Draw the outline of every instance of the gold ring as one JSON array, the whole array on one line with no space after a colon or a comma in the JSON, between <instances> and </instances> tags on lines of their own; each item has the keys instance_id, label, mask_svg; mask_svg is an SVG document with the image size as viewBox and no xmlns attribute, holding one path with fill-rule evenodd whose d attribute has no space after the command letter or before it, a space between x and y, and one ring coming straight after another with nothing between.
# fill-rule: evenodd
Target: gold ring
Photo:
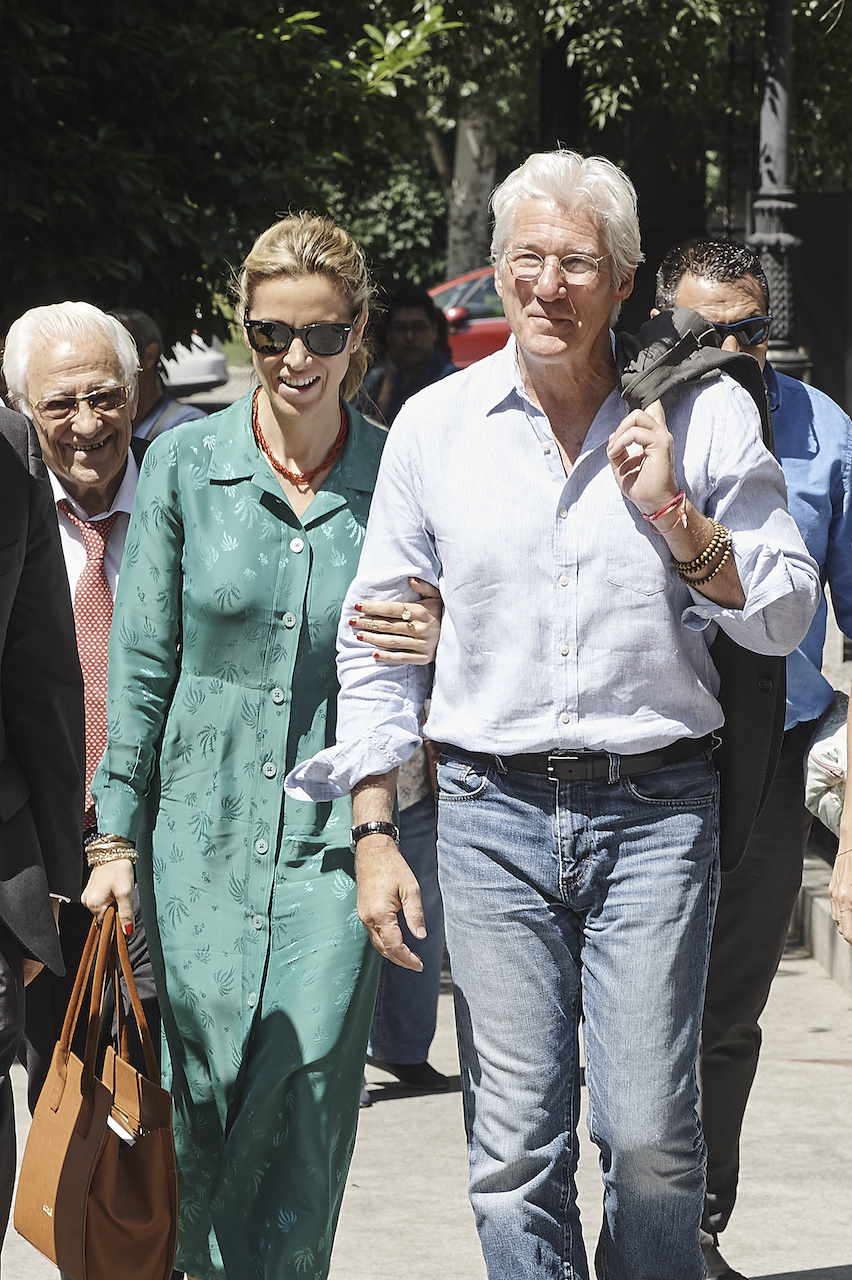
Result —
<instances>
[{"instance_id":1,"label":"gold ring","mask_svg":"<svg viewBox=\"0 0 852 1280\"><path fill-rule=\"evenodd\" d=\"M410 610L407 607L402 610L401 619L406 622L410 621L412 615Z\"/></svg>"}]
</instances>

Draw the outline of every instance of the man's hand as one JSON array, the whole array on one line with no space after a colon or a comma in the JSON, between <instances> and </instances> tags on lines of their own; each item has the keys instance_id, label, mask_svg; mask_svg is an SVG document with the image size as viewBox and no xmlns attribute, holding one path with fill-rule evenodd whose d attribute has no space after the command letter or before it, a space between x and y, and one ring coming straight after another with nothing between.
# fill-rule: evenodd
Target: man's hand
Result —
<instances>
[{"instance_id":1,"label":"man's hand","mask_svg":"<svg viewBox=\"0 0 852 1280\"><path fill-rule=\"evenodd\" d=\"M124 857L93 867L81 900L100 924L108 906L114 902L117 907L119 924L126 936L130 936L133 931L134 919L131 897L134 884L134 871L132 862Z\"/></svg>"},{"instance_id":2,"label":"man's hand","mask_svg":"<svg viewBox=\"0 0 852 1280\"><path fill-rule=\"evenodd\" d=\"M401 967L417 971L423 971L422 960L405 944L396 914L401 909L409 929L416 938L423 939L427 936L418 882L393 841L389 836L369 835L358 841L356 852L356 870L358 913L369 934L371 942L380 954Z\"/></svg>"},{"instance_id":3,"label":"man's hand","mask_svg":"<svg viewBox=\"0 0 852 1280\"><path fill-rule=\"evenodd\" d=\"M644 514L650 515L657 511L678 494L679 486L674 475L673 441L667 427L662 403L658 400L648 406L647 411L635 410L626 417L609 439L607 453L616 481L624 494Z\"/></svg>"},{"instance_id":4,"label":"man's hand","mask_svg":"<svg viewBox=\"0 0 852 1280\"><path fill-rule=\"evenodd\" d=\"M429 665L434 659L440 634L443 603L437 588L419 578L409 577L409 584L421 597L421 602L387 601L364 601L356 605L356 615L348 620L355 633L357 639L372 646L376 661L395 664Z\"/></svg>"}]
</instances>

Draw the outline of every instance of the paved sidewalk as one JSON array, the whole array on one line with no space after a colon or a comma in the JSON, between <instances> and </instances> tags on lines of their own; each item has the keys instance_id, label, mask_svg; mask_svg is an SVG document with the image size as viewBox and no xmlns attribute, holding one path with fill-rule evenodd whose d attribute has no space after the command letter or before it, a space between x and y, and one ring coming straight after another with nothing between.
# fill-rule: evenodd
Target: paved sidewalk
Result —
<instances>
[{"instance_id":1,"label":"paved sidewalk","mask_svg":"<svg viewBox=\"0 0 852 1280\"><path fill-rule=\"evenodd\" d=\"M852 1280L852 1000L804 950L787 950L764 1019L764 1048L743 1136L743 1173L739 1203L722 1245L728 1262L755 1280ZM331 1269L331 1280L484 1280L485 1274L466 1194L466 1162L459 1093L415 1097L401 1093L381 1071L367 1068L374 1105L361 1113L358 1138ZM580 1198L587 1242L591 1253L600 1220L600 1192L596 1155L582 1126ZM2 1255L4 1280L55 1280L57 1272L10 1229ZM440 999L439 1028L431 1059L439 1069L457 1076L451 997L445 989ZM22 1133L26 1126L21 1072L16 1079Z\"/></svg>"}]
</instances>

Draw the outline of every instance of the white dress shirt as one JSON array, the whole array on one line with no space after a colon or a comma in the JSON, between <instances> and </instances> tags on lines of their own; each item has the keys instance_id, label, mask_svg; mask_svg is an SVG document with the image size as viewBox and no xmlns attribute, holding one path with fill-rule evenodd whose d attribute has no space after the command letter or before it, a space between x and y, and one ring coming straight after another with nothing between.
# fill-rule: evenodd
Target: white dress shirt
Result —
<instances>
[{"instance_id":1,"label":"white dress shirt","mask_svg":"<svg viewBox=\"0 0 852 1280\"><path fill-rule=\"evenodd\" d=\"M722 725L717 676L708 649L718 626L754 652L787 654L803 639L820 598L819 573L786 509L783 471L761 442L758 414L749 395L726 375L701 388L686 386L666 396L667 421L674 440L675 476L696 508L729 527L746 602L742 610L726 609L681 583L666 543L619 490L606 455L607 439L630 409L613 390L594 419L572 471L567 477L547 417L529 400L518 369L513 338L505 349L409 399L396 420L384 451L359 569L344 606L338 640L338 744L292 770L286 789L320 802L347 791L364 776L385 773L409 756L419 741L417 718L429 679L429 668L378 664L347 623L357 600L413 598L406 577L419 576L438 586L445 606L430 712L424 731L432 740L499 755L569 749L631 753L652 751L683 737L701 737Z\"/></svg>"},{"instance_id":2,"label":"white dress shirt","mask_svg":"<svg viewBox=\"0 0 852 1280\"><path fill-rule=\"evenodd\" d=\"M132 453L128 452L127 466L121 484L109 509L91 518L92 522L104 519L117 512L119 516L105 547L104 568L113 598L115 597L131 509L139 478L139 470ZM57 512L62 547L72 600L75 594L77 583L86 563L86 551L81 533L59 508ZM80 520L88 521L90 517L68 493L53 472L47 469L56 504L65 499Z\"/></svg>"}]
</instances>

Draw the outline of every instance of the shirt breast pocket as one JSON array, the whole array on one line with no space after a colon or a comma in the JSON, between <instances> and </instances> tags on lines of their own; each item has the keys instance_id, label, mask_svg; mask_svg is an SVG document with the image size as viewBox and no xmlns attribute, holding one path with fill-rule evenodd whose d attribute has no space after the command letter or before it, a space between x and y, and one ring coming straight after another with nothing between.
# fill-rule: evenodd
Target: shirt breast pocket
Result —
<instances>
[{"instance_id":1,"label":"shirt breast pocket","mask_svg":"<svg viewBox=\"0 0 852 1280\"><path fill-rule=\"evenodd\" d=\"M652 596L665 590L672 559L665 540L651 528L638 511L619 493L615 502L608 505L603 517L605 530L606 580L609 585L643 596Z\"/></svg>"}]
</instances>

